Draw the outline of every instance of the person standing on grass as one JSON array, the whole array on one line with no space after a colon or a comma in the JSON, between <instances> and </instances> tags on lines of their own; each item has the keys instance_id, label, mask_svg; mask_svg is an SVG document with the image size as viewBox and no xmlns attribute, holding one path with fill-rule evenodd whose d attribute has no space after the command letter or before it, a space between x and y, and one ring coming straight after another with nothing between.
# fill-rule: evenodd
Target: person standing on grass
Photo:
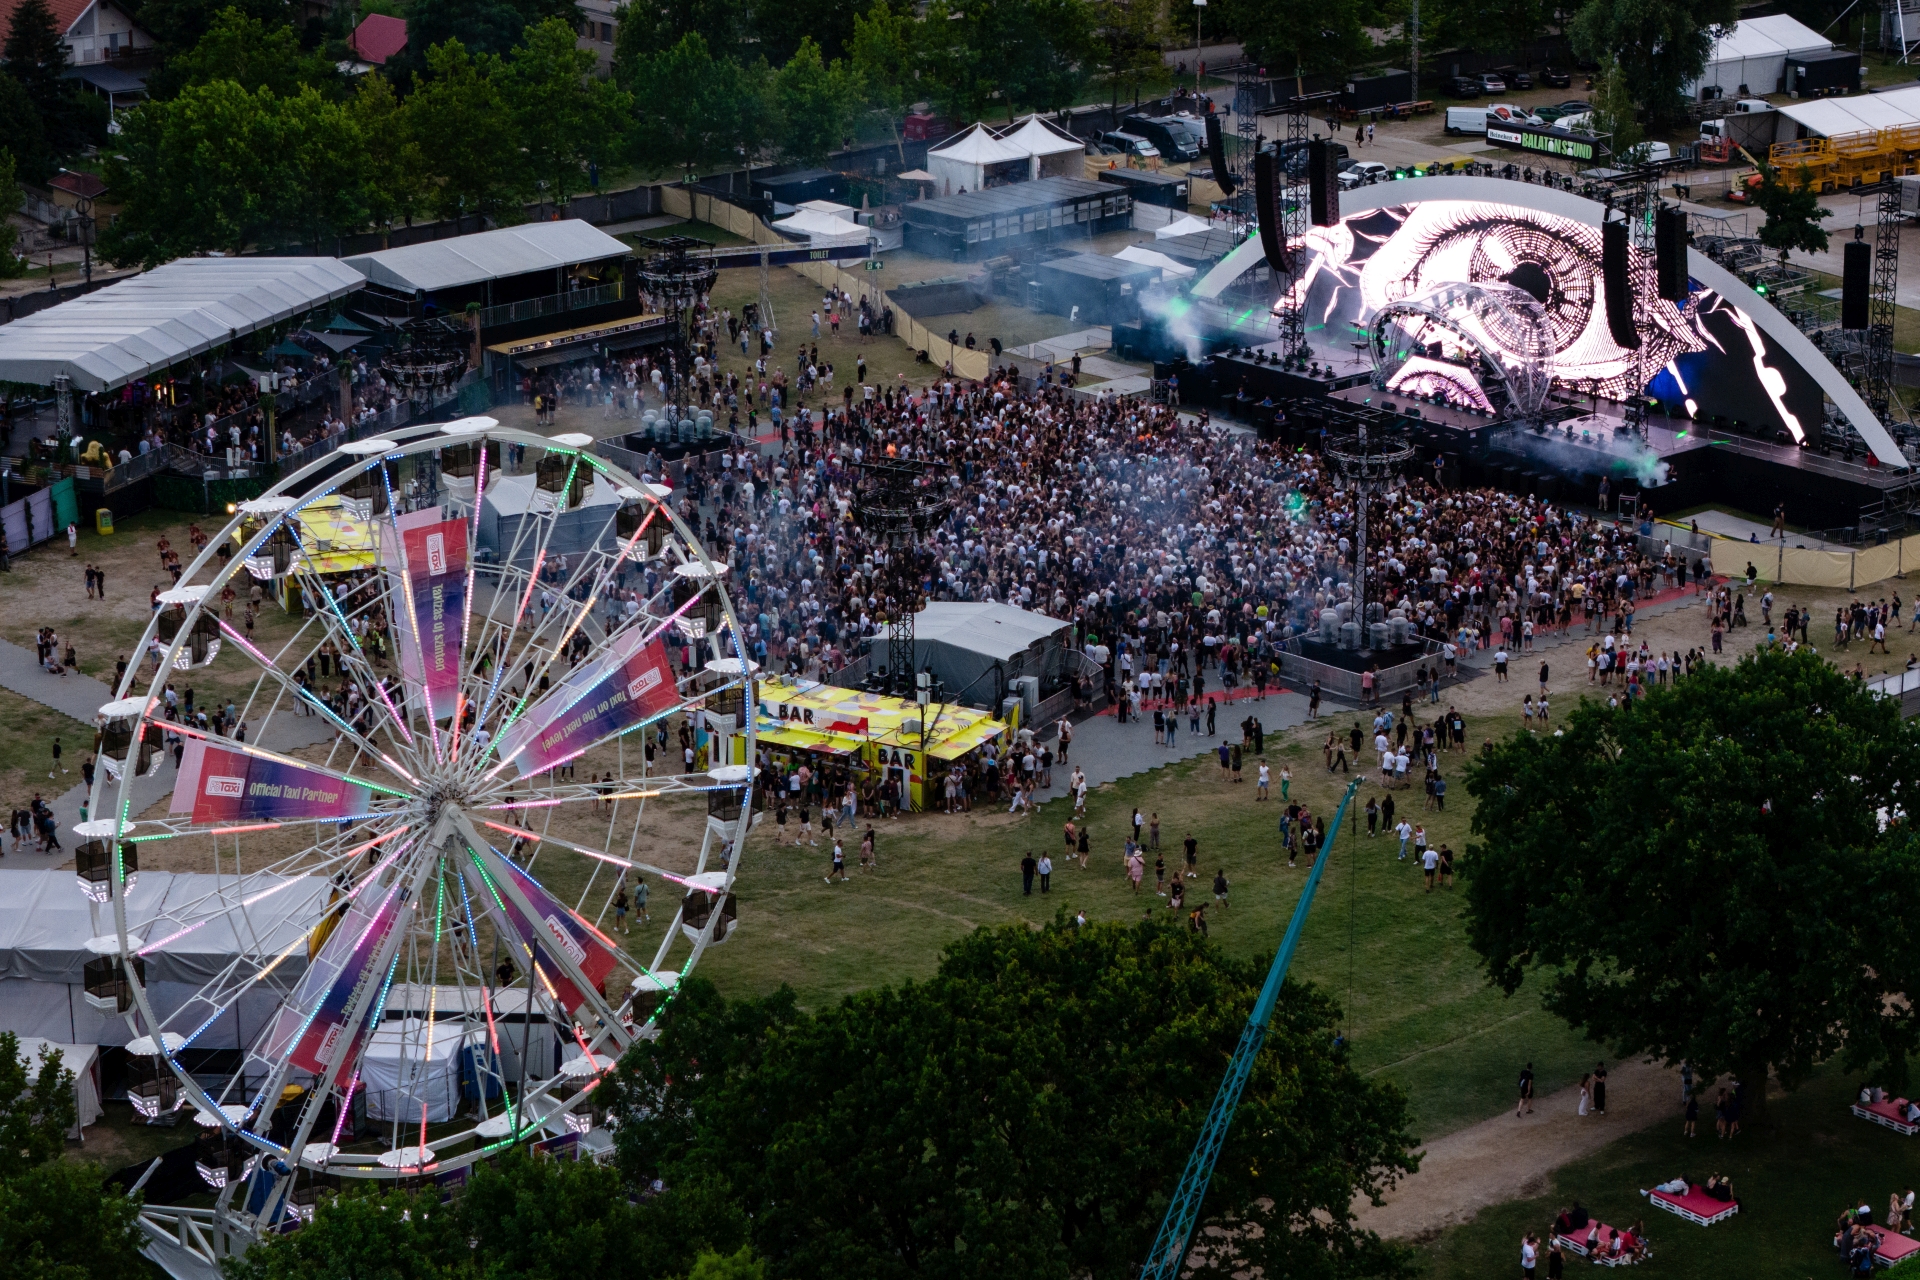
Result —
<instances>
[{"instance_id":1,"label":"person standing on grass","mask_svg":"<svg viewBox=\"0 0 1920 1280\"><path fill-rule=\"evenodd\" d=\"M1270 766L1262 759L1258 761L1256 799L1263 802L1269 798L1270 775Z\"/></svg>"},{"instance_id":2,"label":"person standing on grass","mask_svg":"<svg viewBox=\"0 0 1920 1280\"><path fill-rule=\"evenodd\" d=\"M616 928L623 934L627 934L627 915L629 907L628 895L623 880L616 891L613 902L616 918Z\"/></svg>"},{"instance_id":3,"label":"person standing on grass","mask_svg":"<svg viewBox=\"0 0 1920 1280\"><path fill-rule=\"evenodd\" d=\"M1125 857L1125 872L1133 892L1138 893L1144 874L1144 859L1139 850L1135 849Z\"/></svg>"},{"instance_id":4,"label":"person standing on grass","mask_svg":"<svg viewBox=\"0 0 1920 1280\"><path fill-rule=\"evenodd\" d=\"M643 921L650 923L650 915L648 909L650 894L650 887L643 878L637 877L634 889L634 905L636 913Z\"/></svg>"},{"instance_id":5,"label":"person standing on grass","mask_svg":"<svg viewBox=\"0 0 1920 1280\"><path fill-rule=\"evenodd\" d=\"M1183 842L1183 846L1185 862L1185 878L1197 878L1197 838L1190 833Z\"/></svg>"},{"instance_id":6,"label":"person standing on grass","mask_svg":"<svg viewBox=\"0 0 1920 1280\"><path fill-rule=\"evenodd\" d=\"M1166 867L1163 855L1157 854L1153 864L1156 877L1156 896L1167 896L1166 885Z\"/></svg>"},{"instance_id":7,"label":"person standing on grass","mask_svg":"<svg viewBox=\"0 0 1920 1280\"><path fill-rule=\"evenodd\" d=\"M1697 1097L1690 1092L1687 1097L1684 1110L1683 1136L1690 1138L1696 1137L1696 1128L1699 1112L1699 1102Z\"/></svg>"},{"instance_id":8,"label":"person standing on grass","mask_svg":"<svg viewBox=\"0 0 1920 1280\"><path fill-rule=\"evenodd\" d=\"M1020 865L1023 889L1023 896L1031 896L1034 878L1037 871L1038 863L1030 851L1023 856Z\"/></svg>"},{"instance_id":9,"label":"person standing on grass","mask_svg":"<svg viewBox=\"0 0 1920 1280\"><path fill-rule=\"evenodd\" d=\"M52 740L51 751L52 761L56 770L60 770L60 764L62 753L62 746L57 736ZM49 778L55 777L55 772L50 771Z\"/></svg>"},{"instance_id":10,"label":"person standing on grass","mask_svg":"<svg viewBox=\"0 0 1920 1280\"><path fill-rule=\"evenodd\" d=\"M1223 911L1228 906L1229 883L1222 869L1217 869L1213 882L1214 900Z\"/></svg>"},{"instance_id":11,"label":"person standing on grass","mask_svg":"<svg viewBox=\"0 0 1920 1280\"><path fill-rule=\"evenodd\" d=\"M1087 868L1090 854L1090 828L1084 825L1080 829L1077 840L1077 852L1080 865L1083 870Z\"/></svg>"},{"instance_id":12,"label":"person standing on grass","mask_svg":"<svg viewBox=\"0 0 1920 1280\"><path fill-rule=\"evenodd\" d=\"M1422 855L1421 860L1426 882L1425 892L1430 894L1433 890L1438 868L1439 856L1437 849L1429 846Z\"/></svg>"},{"instance_id":13,"label":"person standing on grass","mask_svg":"<svg viewBox=\"0 0 1920 1280\"><path fill-rule=\"evenodd\" d=\"M1049 855L1042 853L1037 864L1042 895L1050 894L1050 880L1053 868L1053 864Z\"/></svg>"},{"instance_id":14,"label":"person standing on grass","mask_svg":"<svg viewBox=\"0 0 1920 1280\"><path fill-rule=\"evenodd\" d=\"M1518 1098L1515 1114L1516 1118L1532 1113L1535 1079L1533 1065L1529 1060L1524 1066L1518 1077Z\"/></svg>"},{"instance_id":15,"label":"person standing on grass","mask_svg":"<svg viewBox=\"0 0 1920 1280\"><path fill-rule=\"evenodd\" d=\"M1442 844L1439 851L1439 874L1441 886L1449 889L1453 888L1453 866L1454 856L1449 846Z\"/></svg>"},{"instance_id":16,"label":"person standing on grass","mask_svg":"<svg viewBox=\"0 0 1920 1280\"><path fill-rule=\"evenodd\" d=\"M1523 1236L1521 1244L1521 1261L1523 1280L1535 1280L1538 1255L1537 1237L1531 1231Z\"/></svg>"},{"instance_id":17,"label":"person standing on grass","mask_svg":"<svg viewBox=\"0 0 1920 1280\"><path fill-rule=\"evenodd\" d=\"M825 878L826 882L833 883L836 878L843 883L847 880L844 848L840 839L836 838L833 844L831 852L831 868L829 876Z\"/></svg>"}]
</instances>

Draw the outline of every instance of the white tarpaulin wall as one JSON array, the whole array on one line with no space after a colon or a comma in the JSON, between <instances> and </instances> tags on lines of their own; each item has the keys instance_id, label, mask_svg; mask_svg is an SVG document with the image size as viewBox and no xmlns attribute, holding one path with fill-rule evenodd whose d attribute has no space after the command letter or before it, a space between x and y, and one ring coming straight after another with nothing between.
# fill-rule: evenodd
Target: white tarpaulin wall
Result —
<instances>
[{"instance_id":1,"label":"white tarpaulin wall","mask_svg":"<svg viewBox=\"0 0 1920 1280\"><path fill-rule=\"evenodd\" d=\"M57 1051L61 1056L61 1068L73 1072L76 1109L76 1124L68 1133L68 1137L79 1138L84 1127L93 1124L102 1114L99 1074L99 1048L93 1045L64 1042L30 1036L22 1036L19 1041L19 1052L26 1063L29 1076L37 1075L43 1053Z\"/></svg>"},{"instance_id":2,"label":"white tarpaulin wall","mask_svg":"<svg viewBox=\"0 0 1920 1280\"><path fill-rule=\"evenodd\" d=\"M185 1008L200 988L238 963L243 973L292 948L267 983L253 988L193 1042L196 1048L238 1048L258 1032L281 995L306 969L305 948L299 945L325 906L329 889L324 879L304 877L263 898L262 892L288 882L274 876L235 877L142 871L127 898L129 930L152 945L193 924L193 932L157 947L146 959L149 997L168 1029L190 1035L214 1010ZM0 870L0 1027L61 1042L119 1046L132 1037L123 1016L88 1004L83 988L88 939L113 932L112 912L85 899L71 870ZM242 911L234 908L244 898L256 899Z\"/></svg>"},{"instance_id":3,"label":"white tarpaulin wall","mask_svg":"<svg viewBox=\"0 0 1920 1280\"><path fill-rule=\"evenodd\" d=\"M409 1017L384 1023L368 1040L360 1070L369 1119L418 1124L424 1101L428 1123L448 1121L458 1113L461 1101L460 1052L463 1044L481 1047L487 1042L485 1029L463 1029L457 1021L429 1024L423 1019Z\"/></svg>"}]
</instances>

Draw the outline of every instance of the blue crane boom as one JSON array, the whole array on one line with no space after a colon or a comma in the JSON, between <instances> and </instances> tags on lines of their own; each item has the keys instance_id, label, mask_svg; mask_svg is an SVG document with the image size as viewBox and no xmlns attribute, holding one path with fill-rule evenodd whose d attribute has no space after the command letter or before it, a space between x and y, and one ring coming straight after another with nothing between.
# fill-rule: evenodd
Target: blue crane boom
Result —
<instances>
[{"instance_id":1,"label":"blue crane boom","mask_svg":"<svg viewBox=\"0 0 1920 1280\"><path fill-rule=\"evenodd\" d=\"M1141 1280L1178 1280L1193 1230L1218 1157L1251 1070L1266 1037L1269 1022L1323 872L1350 803L1361 781L1357 778L1349 784L1320 847L1289 924L1209 1112L1199 1139L1189 1158L1141 1275Z\"/></svg>"}]
</instances>

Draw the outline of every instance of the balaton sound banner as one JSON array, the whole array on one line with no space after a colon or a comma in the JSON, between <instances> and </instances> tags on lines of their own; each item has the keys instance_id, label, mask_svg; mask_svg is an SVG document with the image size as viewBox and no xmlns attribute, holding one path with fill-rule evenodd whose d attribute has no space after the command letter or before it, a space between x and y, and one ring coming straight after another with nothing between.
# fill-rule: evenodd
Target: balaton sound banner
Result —
<instances>
[{"instance_id":1,"label":"balaton sound banner","mask_svg":"<svg viewBox=\"0 0 1920 1280\"><path fill-rule=\"evenodd\" d=\"M658 639L643 644L637 628L614 640L609 654L598 662L577 669L539 701L501 737L501 757L512 759L521 778L541 771L584 750L590 744L633 727L678 705L678 691L670 669L664 643Z\"/></svg>"},{"instance_id":2,"label":"balaton sound banner","mask_svg":"<svg viewBox=\"0 0 1920 1280\"><path fill-rule=\"evenodd\" d=\"M170 806L171 814L189 813L194 824L247 821L320 820L360 815L369 812L370 792L366 786L344 782L328 774L196 740L186 744Z\"/></svg>"},{"instance_id":3,"label":"balaton sound banner","mask_svg":"<svg viewBox=\"0 0 1920 1280\"><path fill-rule=\"evenodd\" d=\"M426 688L433 720L449 720L457 711L469 552L467 523L461 520L419 522L416 518L402 517L400 523L406 585L413 603L412 616L390 620L397 639L403 673L408 680ZM398 557L385 556L388 568L397 575L403 572ZM413 630L417 622L419 643Z\"/></svg>"}]
</instances>

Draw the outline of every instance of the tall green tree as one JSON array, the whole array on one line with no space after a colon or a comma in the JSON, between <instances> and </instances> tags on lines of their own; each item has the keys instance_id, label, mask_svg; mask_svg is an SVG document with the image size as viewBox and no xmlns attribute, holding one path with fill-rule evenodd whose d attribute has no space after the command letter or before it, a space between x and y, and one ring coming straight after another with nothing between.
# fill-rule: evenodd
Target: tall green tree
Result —
<instances>
[{"instance_id":1,"label":"tall green tree","mask_svg":"<svg viewBox=\"0 0 1920 1280\"><path fill-rule=\"evenodd\" d=\"M455 39L428 50L426 78L405 101L408 128L427 164L427 204L440 217L484 216L502 222L519 222L531 187L526 155L521 146L519 124L507 95L502 60L488 53L475 54Z\"/></svg>"},{"instance_id":2,"label":"tall green tree","mask_svg":"<svg viewBox=\"0 0 1920 1280\"><path fill-rule=\"evenodd\" d=\"M0 277L15 278L26 274L31 265L17 253L18 230L10 221L0 220ZM16 161L10 151L0 149L0 209L16 209L20 207L24 195L19 182Z\"/></svg>"},{"instance_id":3,"label":"tall green tree","mask_svg":"<svg viewBox=\"0 0 1920 1280\"><path fill-rule=\"evenodd\" d=\"M103 1186L99 1168L62 1159L66 1134L76 1119L72 1072L65 1069L57 1051L30 1063L20 1051L18 1038L12 1032L0 1032L0 1253L6 1274L32 1280L113 1280L142 1273L146 1269L139 1256L138 1202Z\"/></svg>"},{"instance_id":4,"label":"tall green tree","mask_svg":"<svg viewBox=\"0 0 1920 1280\"><path fill-rule=\"evenodd\" d=\"M687 175L753 161L776 134L777 110L772 100L771 75L762 63L747 68L728 58L714 58L702 36L695 31L653 57L628 59L615 66L621 85L648 108L634 133L634 156L642 166L656 172L672 172Z\"/></svg>"},{"instance_id":5,"label":"tall green tree","mask_svg":"<svg viewBox=\"0 0 1920 1280\"><path fill-rule=\"evenodd\" d=\"M859 79L843 58L826 64L819 46L806 37L793 56L773 78L773 100L781 122L780 149L791 160L809 164L818 163L840 146L847 136L861 98Z\"/></svg>"},{"instance_id":6,"label":"tall green tree","mask_svg":"<svg viewBox=\"0 0 1920 1280\"><path fill-rule=\"evenodd\" d=\"M887 0L876 0L864 14L856 15L848 57L862 95L862 106L868 113L885 121L892 132L904 163L904 149L899 132L900 121L916 85L913 79L914 33L917 25L911 14L893 9Z\"/></svg>"},{"instance_id":7,"label":"tall green tree","mask_svg":"<svg viewBox=\"0 0 1920 1280\"><path fill-rule=\"evenodd\" d=\"M920 82L927 97L942 116L965 122L981 119L1001 89L1005 50L992 48L982 38L984 6L967 5L958 9L944 0L934 0L925 13L918 37Z\"/></svg>"},{"instance_id":8,"label":"tall green tree","mask_svg":"<svg viewBox=\"0 0 1920 1280\"><path fill-rule=\"evenodd\" d=\"M1033 1276L1127 1277L1146 1254L1256 995L1261 969L1225 960L1197 935L1153 926L1072 928L1063 922L1047 929L982 930L950 946L931 982L866 992L815 1014L798 1013L789 994L729 1006L693 982L677 996L658 1041L638 1046L622 1061L616 1095L618 1156L631 1181L711 1179L747 1217L755 1246L783 1277ZM1269 1275L1349 1277L1407 1275L1407 1257L1352 1224L1352 1197L1377 1193L1412 1166L1404 1098L1359 1076L1336 1041L1337 1010L1315 991L1288 984L1206 1197L1206 1223L1225 1226L1223 1255L1200 1264L1209 1277L1257 1267Z\"/></svg>"},{"instance_id":9,"label":"tall green tree","mask_svg":"<svg viewBox=\"0 0 1920 1280\"><path fill-rule=\"evenodd\" d=\"M1300 73L1343 72L1367 63L1373 55L1373 44L1365 28L1370 12L1361 0L1230 0L1219 8L1226 29L1239 31L1250 55L1266 66L1270 75L1282 78Z\"/></svg>"},{"instance_id":10,"label":"tall green tree","mask_svg":"<svg viewBox=\"0 0 1920 1280\"><path fill-rule=\"evenodd\" d=\"M337 251L337 238L366 224L369 215L366 194L368 149L354 113L345 105L329 99L313 86L305 86L293 97L275 100L272 125L287 186L282 199L272 209L274 226L296 246L309 246L320 255Z\"/></svg>"},{"instance_id":11,"label":"tall green tree","mask_svg":"<svg viewBox=\"0 0 1920 1280\"><path fill-rule=\"evenodd\" d=\"M0 66L20 84L35 107L48 146L55 155L69 155L105 136L105 103L86 97L76 83L63 77L70 66L62 33L46 0L22 0L12 11L4 43L0 45Z\"/></svg>"},{"instance_id":12,"label":"tall green tree","mask_svg":"<svg viewBox=\"0 0 1920 1280\"><path fill-rule=\"evenodd\" d=\"M1677 118L1682 108L1681 87L1700 76L1714 41L1738 19L1737 0L1587 0L1565 28L1577 56L1597 62L1618 61L1629 97L1657 123Z\"/></svg>"},{"instance_id":13,"label":"tall green tree","mask_svg":"<svg viewBox=\"0 0 1920 1280\"><path fill-rule=\"evenodd\" d=\"M234 9L269 28L288 26L293 22L294 10L290 0L141 0L134 14L136 21L154 36L162 64L193 49L214 27L226 10Z\"/></svg>"},{"instance_id":14,"label":"tall green tree","mask_svg":"<svg viewBox=\"0 0 1920 1280\"><path fill-rule=\"evenodd\" d=\"M416 76L433 76L432 51L444 43L457 42L473 56L507 57L521 41L526 28L555 17L577 32L582 19L574 0L407 0L408 46L399 65Z\"/></svg>"},{"instance_id":15,"label":"tall green tree","mask_svg":"<svg viewBox=\"0 0 1920 1280\"><path fill-rule=\"evenodd\" d=\"M233 6L222 11L192 49L163 63L150 80L150 90L156 97L170 97L187 85L228 79L251 91L266 87L280 97L292 97L307 85L333 96L343 96L345 84L335 65L317 53L303 51L298 33L284 23L267 23Z\"/></svg>"},{"instance_id":16,"label":"tall green tree","mask_svg":"<svg viewBox=\"0 0 1920 1280\"><path fill-rule=\"evenodd\" d=\"M824 59L830 63L848 54L853 36L854 23L859 14L855 0L752 0L750 15L751 28L760 49L771 65L782 66L796 54L804 41L811 40L820 48Z\"/></svg>"},{"instance_id":17,"label":"tall green tree","mask_svg":"<svg viewBox=\"0 0 1920 1280\"><path fill-rule=\"evenodd\" d=\"M1090 83L1098 55L1094 12L1087 0L1001 0L994 8L991 40L1007 51L1006 94L1009 100L1009 116L1023 110L1054 113L1075 105Z\"/></svg>"},{"instance_id":18,"label":"tall green tree","mask_svg":"<svg viewBox=\"0 0 1920 1280\"><path fill-rule=\"evenodd\" d=\"M503 91L524 149L527 171L544 199L559 205L589 185L588 164L607 162L623 151L633 100L629 93L597 75L595 54L577 47L574 30L555 17L526 28L523 42L514 50L506 66Z\"/></svg>"},{"instance_id":19,"label":"tall green tree","mask_svg":"<svg viewBox=\"0 0 1920 1280\"><path fill-rule=\"evenodd\" d=\"M686 36L698 34L712 58L737 60L747 56L750 40L758 52L749 0L632 0L618 9L614 56L615 76L627 73L680 44Z\"/></svg>"},{"instance_id":20,"label":"tall green tree","mask_svg":"<svg viewBox=\"0 0 1920 1280\"><path fill-rule=\"evenodd\" d=\"M1170 85L1173 77L1161 54L1168 32L1162 8L1149 0L1102 0L1096 16L1095 63L1099 79L1104 86L1116 117L1122 105L1155 95Z\"/></svg>"},{"instance_id":21,"label":"tall green tree","mask_svg":"<svg viewBox=\"0 0 1920 1280\"><path fill-rule=\"evenodd\" d=\"M55 172L57 163L47 139L39 112L19 80L0 69L0 136L17 160L17 179L41 184Z\"/></svg>"},{"instance_id":22,"label":"tall green tree","mask_svg":"<svg viewBox=\"0 0 1920 1280\"><path fill-rule=\"evenodd\" d=\"M1784 182L1777 166L1765 165L1761 168L1762 184L1753 194L1754 204L1767 216L1757 235L1763 245L1778 252L1783 265L1791 251L1824 252L1829 246L1829 234L1819 223L1833 215L1833 210L1822 207L1803 167L1795 184Z\"/></svg>"},{"instance_id":23,"label":"tall green tree","mask_svg":"<svg viewBox=\"0 0 1920 1280\"><path fill-rule=\"evenodd\" d=\"M380 74L362 76L349 107L365 149L365 198L368 222L384 231L398 224L409 224L425 208L427 163L413 134L412 122L388 79Z\"/></svg>"},{"instance_id":24,"label":"tall green tree","mask_svg":"<svg viewBox=\"0 0 1920 1280\"><path fill-rule=\"evenodd\" d=\"M1531 974L1544 984L1544 1007L1618 1054L1690 1062L1697 1074L1739 1073L1755 1117L1762 1114L1768 1073L1790 1090L1828 1057L1871 1071L1892 1088L1904 1084L1920 1027L1908 995L1920 977L1920 934L1906 905L1920 873L1920 845L1904 812L1920 769L1920 729L1813 653L1773 650L1700 672L1618 710L1583 701L1554 736L1516 735L1471 766L1466 785L1478 802L1464 872L1469 939L1494 984L1511 995Z\"/></svg>"}]
</instances>

